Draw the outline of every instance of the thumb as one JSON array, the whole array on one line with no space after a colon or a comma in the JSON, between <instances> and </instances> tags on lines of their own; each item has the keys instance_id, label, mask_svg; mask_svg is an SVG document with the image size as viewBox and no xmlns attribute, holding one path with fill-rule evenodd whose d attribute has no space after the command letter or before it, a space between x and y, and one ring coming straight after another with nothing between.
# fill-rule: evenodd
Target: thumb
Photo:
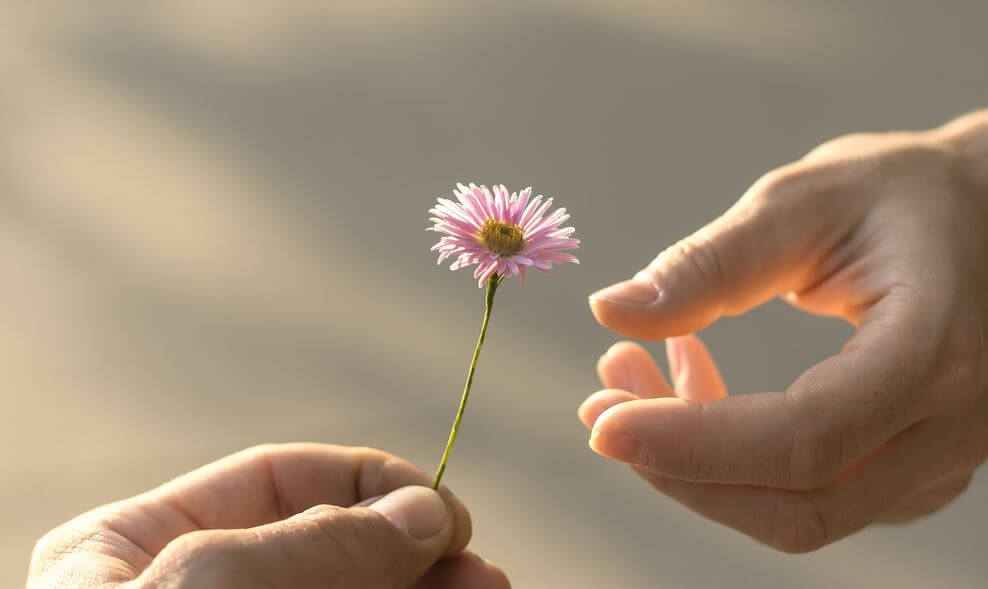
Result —
<instances>
[{"instance_id":1,"label":"thumb","mask_svg":"<svg viewBox=\"0 0 988 589\"><path fill-rule=\"evenodd\" d=\"M369 506L346 509L327 506L317 506L293 518L289 528L296 530L295 534L282 534L279 529L272 530L274 538L281 538L286 544L283 554L311 554L313 561L310 569L300 581L332 587L359 587L406 588L429 569L446 551L452 539L454 524L452 511L435 491L422 486L409 486L389 493ZM272 551L271 567L276 570L284 563L278 559L278 552Z\"/></svg>"},{"instance_id":2,"label":"thumb","mask_svg":"<svg viewBox=\"0 0 988 589\"><path fill-rule=\"evenodd\" d=\"M779 293L797 290L809 282L808 271L834 243L840 224L837 215L846 213L816 204L830 200L814 198L822 191L830 189L807 164L797 163L775 171L762 178L730 209L714 221L660 253L649 265L632 278L597 291L590 296L590 307L600 323L626 336L653 339L683 335L701 330L721 316L742 313Z\"/></svg>"},{"instance_id":3,"label":"thumb","mask_svg":"<svg viewBox=\"0 0 988 589\"><path fill-rule=\"evenodd\" d=\"M456 523L453 509L434 491L425 487L411 486L398 489L382 497L368 507L345 508L326 505L318 505L288 519L244 530L194 532L182 538L201 536L188 542L182 576L197 582L208 580L212 586L247 587L314 587L334 589L369 587L385 589L404 589L410 586L444 555L453 540Z\"/></svg>"}]
</instances>

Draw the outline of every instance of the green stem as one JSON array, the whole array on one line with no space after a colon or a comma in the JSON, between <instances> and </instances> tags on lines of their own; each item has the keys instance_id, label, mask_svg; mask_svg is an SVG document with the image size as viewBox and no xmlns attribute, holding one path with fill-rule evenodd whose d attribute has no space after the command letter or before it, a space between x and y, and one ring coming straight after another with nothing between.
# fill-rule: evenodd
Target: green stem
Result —
<instances>
[{"instance_id":1,"label":"green stem","mask_svg":"<svg viewBox=\"0 0 988 589\"><path fill-rule=\"evenodd\" d=\"M437 490L439 485L455 442L472 385L480 352L484 343L493 305L495 293L503 277L495 274L488 280L485 303L485 311L480 333L469 369L467 378L460 402L451 430L447 444L433 482L432 488Z\"/></svg>"}]
</instances>

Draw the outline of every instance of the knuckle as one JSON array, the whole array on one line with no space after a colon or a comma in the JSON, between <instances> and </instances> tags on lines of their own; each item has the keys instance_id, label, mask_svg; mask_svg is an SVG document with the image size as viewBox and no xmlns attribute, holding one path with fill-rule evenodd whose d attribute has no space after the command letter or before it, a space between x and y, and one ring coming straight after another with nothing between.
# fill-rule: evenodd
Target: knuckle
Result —
<instances>
[{"instance_id":1,"label":"knuckle","mask_svg":"<svg viewBox=\"0 0 988 589\"><path fill-rule=\"evenodd\" d=\"M93 511L52 529L44 534L35 544L32 551L31 565L32 569L44 570L53 566L61 560L78 553L96 550L101 546L113 540L105 526L100 525L100 514Z\"/></svg>"},{"instance_id":2,"label":"knuckle","mask_svg":"<svg viewBox=\"0 0 988 589\"><path fill-rule=\"evenodd\" d=\"M833 216L832 207L824 207L819 197L829 194L839 197L842 184L846 183L845 179L847 166L843 164L809 164L801 161L770 171L757 180L734 207L742 218L757 217L768 220L775 220L774 230L783 231L788 220L810 214ZM814 223L824 223L821 218Z\"/></svg>"},{"instance_id":3,"label":"knuckle","mask_svg":"<svg viewBox=\"0 0 988 589\"><path fill-rule=\"evenodd\" d=\"M370 510L344 510L333 508L326 508L332 511L318 517L310 518L311 525L316 526L327 545L326 553L335 555L333 559L336 567L343 571L362 571L362 574L372 574L373 578L364 579L373 586L386 580L398 578L401 572L409 567L405 561L407 556L399 531L382 516Z\"/></svg>"},{"instance_id":4,"label":"knuckle","mask_svg":"<svg viewBox=\"0 0 988 589\"><path fill-rule=\"evenodd\" d=\"M813 167L803 165L791 164L766 173L754 184L746 197L755 205L759 207L767 207L786 206L797 196L805 193L816 185L820 176Z\"/></svg>"},{"instance_id":5,"label":"knuckle","mask_svg":"<svg viewBox=\"0 0 988 589\"><path fill-rule=\"evenodd\" d=\"M366 518L345 518L347 523L343 532L344 536L336 541L347 551L349 561L359 566L356 570L365 571L364 575L369 575L366 580L370 586L383 585L388 581L402 578L404 572L412 568L407 552L396 528L392 524L383 522L383 516L368 513Z\"/></svg>"},{"instance_id":6,"label":"knuckle","mask_svg":"<svg viewBox=\"0 0 988 589\"><path fill-rule=\"evenodd\" d=\"M802 433L796 433L789 457L789 484L795 489L811 489L819 487L837 476L841 470L844 444L842 434L837 429L827 429L817 426L809 426L801 429Z\"/></svg>"},{"instance_id":7,"label":"knuckle","mask_svg":"<svg viewBox=\"0 0 988 589\"><path fill-rule=\"evenodd\" d=\"M59 553L63 551L62 546L63 543L61 537L60 528L55 528L45 533L35 544L33 548L33 555L32 560L45 560L51 558L55 553Z\"/></svg>"},{"instance_id":8,"label":"knuckle","mask_svg":"<svg viewBox=\"0 0 988 589\"><path fill-rule=\"evenodd\" d=\"M814 159L837 155L848 152L854 151L873 144L880 139L880 135L872 133L856 132L836 137L825 141L807 153L804 159Z\"/></svg>"},{"instance_id":9,"label":"knuckle","mask_svg":"<svg viewBox=\"0 0 988 589\"><path fill-rule=\"evenodd\" d=\"M213 571L219 573L234 568L238 562L243 562L240 557L241 546L225 533L213 530L198 530L183 535L169 543L161 553L169 559L182 564L179 568Z\"/></svg>"},{"instance_id":10,"label":"knuckle","mask_svg":"<svg viewBox=\"0 0 988 589\"><path fill-rule=\"evenodd\" d=\"M702 480L704 474L704 470L703 462L697 457L697 440L695 436L689 436L686 442L687 446L687 452L681 468L681 479L691 482L697 482Z\"/></svg>"},{"instance_id":11,"label":"knuckle","mask_svg":"<svg viewBox=\"0 0 988 589\"><path fill-rule=\"evenodd\" d=\"M716 424L707 422L714 420L721 420L724 416L717 416L710 412L710 407L706 405L694 405L689 413L690 417L689 435L681 436L678 441L676 454L678 458L670 464L670 470L667 475L679 480L690 482L700 482L706 480L705 476L709 472L711 462L701 452L699 435L695 432L705 431Z\"/></svg>"},{"instance_id":12,"label":"knuckle","mask_svg":"<svg viewBox=\"0 0 988 589\"><path fill-rule=\"evenodd\" d=\"M59 560L75 551L78 546L88 541L90 534L76 534L69 536L60 527L51 530L44 534L34 545L31 560L31 571L39 572L50 568L56 564Z\"/></svg>"},{"instance_id":13,"label":"knuckle","mask_svg":"<svg viewBox=\"0 0 988 589\"><path fill-rule=\"evenodd\" d=\"M198 530L183 535L171 541L156 557L151 569L146 570L136 582L136 587L159 587L163 579L167 579L169 587L181 589L204 586L214 587L222 589L243 586L246 579L254 577L260 571L252 570L253 560L244 552L245 546L234 538L232 534L216 530Z\"/></svg>"},{"instance_id":14,"label":"knuckle","mask_svg":"<svg viewBox=\"0 0 988 589\"><path fill-rule=\"evenodd\" d=\"M672 266L685 270L689 277L693 277L702 285L717 285L723 282L725 274L725 265L722 254L715 241L706 238L699 234L694 234L677 242L671 249L670 257L679 263Z\"/></svg>"},{"instance_id":15,"label":"knuckle","mask_svg":"<svg viewBox=\"0 0 988 589\"><path fill-rule=\"evenodd\" d=\"M277 454L290 445L287 444L269 442L253 445L237 453L237 455L247 456L253 458L267 459L273 455Z\"/></svg>"},{"instance_id":16,"label":"knuckle","mask_svg":"<svg viewBox=\"0 0 988 589\"><path fill-rule=\"evenodd\" d=\"M794 489L807 490L816 488L835 478L842 470L845 459L846 442L842 430L830 424L828 419L812 413L794 420L788 444L784 445L779 461L781 472L777 478L783 486Z\"/></svg>"},{"instance_id":17,"label":"knuckle","mask_svg":"<svg viewBox=\"0 0 988 589\"><path fill-rule=\"evenodd\" d=\"M768 531L768 544L779 551L792 554L811 552L820 548L827 544L830 538L826 514L818 501L808 494L794 494L787 500L782 500L775 510Z\"/></svg>"}]
</instances>

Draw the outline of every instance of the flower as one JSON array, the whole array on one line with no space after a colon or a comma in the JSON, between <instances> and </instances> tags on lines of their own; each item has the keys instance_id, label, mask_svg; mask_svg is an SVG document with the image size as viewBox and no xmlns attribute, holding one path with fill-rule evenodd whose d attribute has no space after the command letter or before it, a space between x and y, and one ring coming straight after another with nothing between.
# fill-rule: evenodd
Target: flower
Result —
<instances>
[{"instance_id":1,"label":"flower","mask_svg":"<svg viewBox=\"0 0 988 589\"><path fill-rule=\"evenodd\" d=\"M543 200L542 194L531 200L531 188L509 194L504 185L495 185L492 190L471 183L468 187L458 183L454 194L459 202L438 197L438 204L430 210L433 226L427 229L445 234L431 250L439 252L438 264L455 255L451 271L477 263L474 275L480 286L487 285L483 320L459 404L445 449L433 480L432 489L438 489L456 440L472 385L480 353L484 344L496 292L505 276L518 275L523 284L528 266L548 274L553 264L563 262L579 263L576 257L565 251L579 247L580 241L572 237L575 230L571 227L560 227L569 217L564 208L549 212L553 199Z\"/></svg>"},{"instance_id":2,"label":"flower","mask_svg":"<svg viewBox=\"0 0 988 589\"><path fill-rule=\"evenodd\" d=\"M542 194L530 200L532 188L509 194L504 185L495 185L492 190L472 183L468 186L458 184L454 194L459 202L438 197L438 204L430 211L434 225L427 229L445 234L431 250L439 252L438 264L451 257L456 256L449 269L456 270L477 263L474 275L481 287L495 274L502 277L519 275L523 285L528 267L547 273L555 263L568 262L579 263L578 258L564 251L579 248L580 241L572 237L575 228L559 226L569 218L564 207L547 214L553 202L552 197L544 201Z\"/></svg>"}]
</instances>

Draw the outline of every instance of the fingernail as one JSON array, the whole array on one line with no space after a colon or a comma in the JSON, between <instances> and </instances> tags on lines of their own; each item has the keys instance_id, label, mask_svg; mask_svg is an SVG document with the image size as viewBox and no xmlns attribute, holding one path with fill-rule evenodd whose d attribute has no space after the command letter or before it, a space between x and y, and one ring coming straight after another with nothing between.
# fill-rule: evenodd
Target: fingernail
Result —
<instances>
[{"instance_id":1,"label":"fingernail","mask_svg":"<svg viewBox=\"0 0 988 589\"><path fill-rule=\"evenodd\" d=\"M380 513L386 517L398 528L410 536L417 539L423 539L431 537L437 534L442 530L446 517L446 509L442 500L436 492L428 488L419 486L410 486L398 489L384 496L372 504L369 508Z\"/></svg>"},{"instance_id":2,"label":"fingernail","mask_svg":"<svg viewBox=\"0 0 988 589\"><path fill-rule=\"evenodd\" d=\"M589 442L590 448L602 456L637 466L643 466L648 464L648 454L642 443L635 437L627 433L614 431L593 431Z\"/></svg>"},{"instance_id":3,"label":"fingernail","mask_svg":"<svg viewBox=\"0 0 988 589\"><path fill-rule=\"evenodd\" d=\"M590 301L602 301L615 303L641 305L653 303L658 299L658 291L653 282L637 279L631 279L609 286L590 295Z\"/></svg>"},{"instance_id":4,"label":"fingernail","mask_svg":"<svg viewBox=\"0 0 988 589\"><path fill-rule=\"evenodd\" d=\"M589 429L593 427L593 422L589 420L590 414L592 396L587 399L578 407L577 412L578 417L585 427Z\"/></svg>"}]
</instances>

